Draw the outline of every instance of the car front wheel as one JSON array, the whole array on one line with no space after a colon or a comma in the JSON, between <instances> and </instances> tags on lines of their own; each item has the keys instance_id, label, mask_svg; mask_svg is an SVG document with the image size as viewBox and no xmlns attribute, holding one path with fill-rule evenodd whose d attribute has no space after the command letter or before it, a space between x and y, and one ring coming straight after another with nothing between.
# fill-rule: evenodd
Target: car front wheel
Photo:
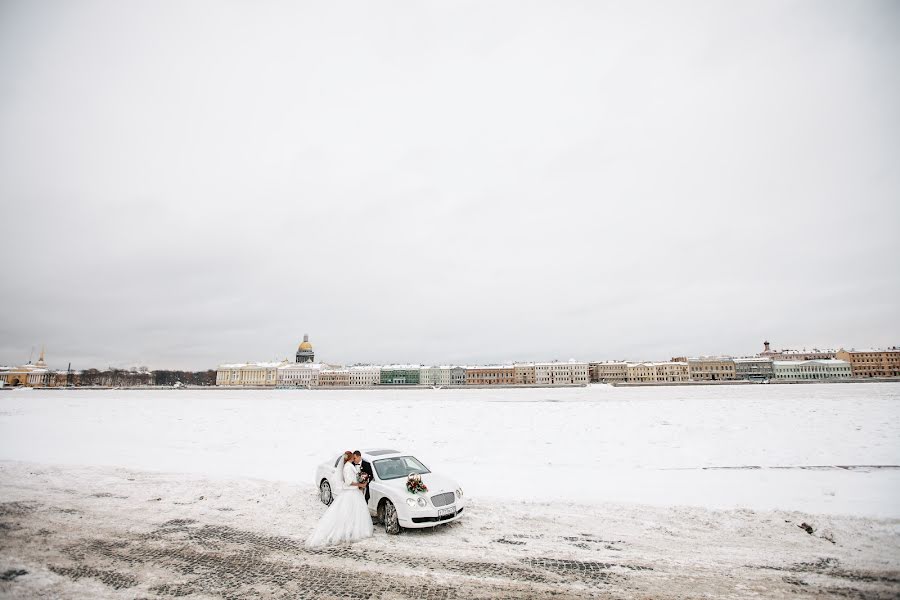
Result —
<instances>
[{"instance_id":1,"label":"car front wheel","mask_svg":"<svg viewBox=\"0 0 900 600\"><path fill-rule=\"evenodd\" d=\"M400 527L396 508L390 500L385 500L382 506L380 517L381 522L383 523L385 532L390 535L396 535L400 533Z\"/></svg>"},{"instance_id":2,"label":"car front wheel","mask_svg":"<svg viewBox=\"0 0 900 600\"><path fill-rule=\"evenodd\" d=\"M331 504L333 500L332 490L330 484L327 480L323 480L320 484L320 498L321 502L327 506Z\"/></svg>"}]
</instances>

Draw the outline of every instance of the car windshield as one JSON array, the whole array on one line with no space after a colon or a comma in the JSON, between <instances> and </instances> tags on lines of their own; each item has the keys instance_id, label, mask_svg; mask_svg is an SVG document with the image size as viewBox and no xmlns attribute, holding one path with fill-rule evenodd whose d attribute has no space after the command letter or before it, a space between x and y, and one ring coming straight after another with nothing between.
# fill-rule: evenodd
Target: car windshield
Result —
<instances>
[{"instance_id":1,"label":"car windshield","mask_svg":"<svg viewBox=\"0 0 900 600\"><path fill-rule=\"evenodd\" d=\"M377 460L373 462L374 468L381 480L387 480L405 477L411 474L422 474L431 472L424 465L415 458L411 456L404 456Z\"/></svg>"}]
</instances>

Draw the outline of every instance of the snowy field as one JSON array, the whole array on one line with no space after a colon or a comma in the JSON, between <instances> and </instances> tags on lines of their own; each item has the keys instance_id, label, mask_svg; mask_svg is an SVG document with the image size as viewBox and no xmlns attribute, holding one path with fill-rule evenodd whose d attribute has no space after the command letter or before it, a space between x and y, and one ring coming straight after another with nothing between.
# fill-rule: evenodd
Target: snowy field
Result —
<instances>
[{"instance_id":1,"label":"snowy field","mask_svg":"<svg viewBox=\"0 0 900 600\"><path fill-rule=\"evenodd\" d=\"M0 598L80 598L119 599L147 597L246 598L534 599L835 598L894 600L900 592L900 383L694 387L483 390L274 391L0 391ZM309 551L302 543L324 511L311 480L315 464L340 450L388 445L415 453L431 467L459 479L469 498L464 518L448 525L390 536L378 527L373 537L352 545Z\"/></svg>"},{"instance_id":2,"label":"snowy field","mask_svg":"<svg viewBox=\"0 0 900 600\"><path fill-rule=\"evenodd\" d=\"M600 385L571 389L309 391L305 390L240 391L218 390L102 391L0 390L0 460L59 465L109 466L160 472L181 472L223 479L246 477L311 486L314 465L344 449L390 447L411 452L432 469L457 478L471 498L525 502L630 503L671 506L797 510L810 513L900 518L900 383L617 388Z\"/></svg>"},{"instance_id":3,"label":"snowy field","mask_svg":"<svg viewBox=\"0 0 900 600\"><path fill-rule=\"evenodd\" d=\"M0 461L0 598L70 598L117 599L187 597L194 598L324 598L412 600L561 600L565 599L680 600L698 598L814 600L824 599L895 600L900 594L900 521L779 511L759 511L558 502L511 504L473 498L464 519L435 529L411 530L394 537L377 528L373 537L357 543L320 550L307 550L302 543L324 511L312 488L256 479L209 479L199 475L169 474L113 467L59 467ZM800 527L805 523L814 528L812 535Z\"/></svg>"}]
</instances>

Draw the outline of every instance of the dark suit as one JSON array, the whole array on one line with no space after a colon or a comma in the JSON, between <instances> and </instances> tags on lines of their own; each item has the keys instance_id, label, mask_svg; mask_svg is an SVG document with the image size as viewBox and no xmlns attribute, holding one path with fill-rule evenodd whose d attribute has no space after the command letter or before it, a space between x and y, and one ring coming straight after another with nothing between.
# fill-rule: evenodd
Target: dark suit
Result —
<instances>
[{"instance_id":1,"label":"dark suit","mask_svg":"<svg viewBox=\"0 0 900 600\"><path fill-rule=\"evenodd\" d=\"M374 480L372 468L370 463L366 461L362 461L360 467L361 471L366 473L369 477L369 484ZM367 505L369 501L370 495L369 486L367 485L365 489L365 498Z\"/></svg>"}]
</instances>

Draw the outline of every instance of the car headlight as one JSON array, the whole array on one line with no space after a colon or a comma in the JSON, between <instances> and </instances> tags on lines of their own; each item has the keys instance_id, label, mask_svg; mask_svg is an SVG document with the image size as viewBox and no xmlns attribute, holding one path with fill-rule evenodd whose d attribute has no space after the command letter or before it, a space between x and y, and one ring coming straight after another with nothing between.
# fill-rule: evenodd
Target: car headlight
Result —
<instances>
[{"instance_id":1,"label":"car headlight","mask_svg":"<svg viewBox=\"0 0 900 600\"><path fill-rule=\"evenodd\" d=\"M463 496L463 490L460 488L458 488L455 492L457 498L462 498Z\"/></svg>"},{"instance_id":2,"label":"car headlight","mask_svg":"<svg viewBox=\"0 0 900 600\"><path fill-rule=\"evenodd\" d=\"M427 502L425 498L420 497L419 499L418 497L417 503L419 507L424 508L427 506Z\"/></svg>"},{"instance_id":3,"label":"car headlight","mask_svg":"<svg viewBox=\"0 0 900 600\"><path fill-rule=\"evenodd\" d=\"M407 498L406 500L407 504L411 507L415 507L416 505L416 499L414 498Z\"/></svg>"}]
</instances>

